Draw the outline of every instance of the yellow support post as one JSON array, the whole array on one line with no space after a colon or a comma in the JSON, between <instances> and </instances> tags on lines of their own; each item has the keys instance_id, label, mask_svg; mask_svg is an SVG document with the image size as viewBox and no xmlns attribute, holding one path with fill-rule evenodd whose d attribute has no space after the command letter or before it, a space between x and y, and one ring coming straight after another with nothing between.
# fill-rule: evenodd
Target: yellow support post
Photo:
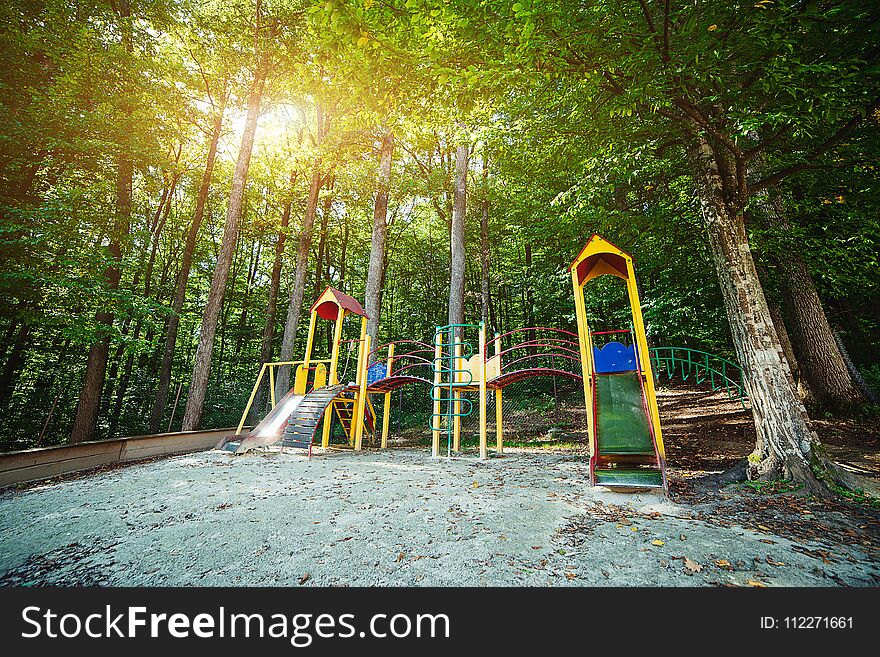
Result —
<instances>
[{"instance_id":1,"label":"yellow support post","mask_svg":"<svg viewBox=\"0 0 880 657\"><path fill-rule=\"evenodd\" d=\"M577 322L585 404L586 409L588 437L590 454L594 453L595 444L592 387L592 356L590 344L589 326L587 321L583 294L576 270L572 269L572 278Z\"/></svg>"},{"instance_id":2,"label":"yellow support post","mask_svg":"<svg viewBox=\"0 0 880 657\"><path fill-rule=\"evenodd\" d=\"M236 431L236 435L240 435L252 404L267 366L265 362L261 368L256 381L254 385L248 401Z\"/></svg>"},{"instance_id":3,"label":"yellow support post","mask_svg":"<svg viewBox=\"0 0 880 657\"><path fill-rule=\"evenodd\" d=\"M657 402L651 361L647 343L638 290L636 283L632 259L627 256L626 261L628 276L626 281L633 319L633 325L638 354L638 360L644 379L645 391L648 398L647 405L650 411L654 428L654 436L656 445L661 458L665 458L665 452Z\"/></svg>"},{"instance_id":4,"label":"yellow support post","mask_svg":"<svg viewBox=\"0 0 880 657\"><path fill-rule=\"evenodd\" d=\"M434 369L432 423L432 457L439 458L440 423L442 371L442 333L438 333L435 337L434 360Z\"/></svg>"},{"instance_id":5,"label":"yellow support post","mask_svg":"<svg viewBox=\"0 0 880 657\"><path fill-rule=\"evenodd\" d=\"M271 408L272 406L273 410L276 405L275 383L274 370L274 366L270 362L269 367L269 372L270 394Z\"/></svg>"},{"instance_id":6,"label":"yellow support post","mask_svg":"<svg viewBox=\"0 0 880 657\"><path fill-rule=\"evenodd\" d=\"M453 388L453 443L452 450L456 452L460 452L461 410L461 394L459 388ZM458 371L462 370L462 346L459 339L455 341L460 344L455 344L454 351L454 368L457 372L449 374L455 380L459 376ZM461 373L462 383L465 375Z\"/></svg>"},{"instance_id":7,"label":"yellow support post","mask_svg":"<svg viewBox=\"0 0 880 657\"><path fill-rule=\"evenodd\" d=\"M338 383L338 364L339 350L344 319L345 315L345 311L340 305L334 328L334 338L330 362L330 371L328 381L329 385L333 385ZM335 403L331 402L328 406L324 414L322 430L322 447L326 449L329 445Z\"/></svg>"},{"instance_id":8,"label":"yellow support post","mask_svg":"<svg viewBox=\"0 0 880 657\"><path fill-rule=\"evenodd\" d=\"M480 459L487 459L487 453L486 408L487 395L486 376L486 344L485 325L480 321L479 334L479 408Z\"/></svg>"},{"instance_id":9,"label":"yellow support post","mask_svg":"<svg viewBox=\"0 0 880 657\"><path fill-rule=\"evenodd\" d=\"M357 412L356 416L355 435L355 451L360 451L362 448L362 439L364 427L364 417L367 391L367 372L368 356L370 348L370 336L366 334L366 318L362 323L362 346L361 369L359 373L358 388L356 403Z\"/></svg>"},{"instance_id":10,"label":"yellow support post","mask_svg":"<svg viewBox=\"0 0 880 657\"><path fill-rule=\"evenodd\" d=\"M501 388L496 388L494 392L495 406L496 436L496 450L498 454L503 454L503 397ZM500 338L500 333L495 333L495 354L499 359L499 368L500 366L501 345Z\"/></svg>"},{"instance_id":11,"label":"yellow support post","mask_svg":"<svg viewBox=\"0 0 880 657\"><path fill-rule=\"evenodd\" d=\"M314 340L314 336L317 316L317 312L313 309L310 314L310 318L306 349L303 364L306 370L307 370L310 364Z\"/></svg>"},{"instance_id":12,"label":"yellow support post","mask_svg":"<svg viewBox=\"0 0 880 657\"><path fill-rule=\"evenodd\" d=\"M338 315L335 323L333 343L330 366L329 385L334 385L338 383L338 367L339 351L342 333L343 324L346 311L340 306L338 311Z\"/></svg>"},{"instance_id":13,"label":"yellow support post","mask_svg":"<svg viewBox=\"0 0 880 657\"><path fill-rule=\"evenodd\" d=\"M383 424L381 442L381 448L387 448L387 442L389 430L391 406L391 391L384 393ZM386 376L390 377L392 374L392 366L395 346L393 343L389 345L388 350Z\"/></svg>"}]
</instances>

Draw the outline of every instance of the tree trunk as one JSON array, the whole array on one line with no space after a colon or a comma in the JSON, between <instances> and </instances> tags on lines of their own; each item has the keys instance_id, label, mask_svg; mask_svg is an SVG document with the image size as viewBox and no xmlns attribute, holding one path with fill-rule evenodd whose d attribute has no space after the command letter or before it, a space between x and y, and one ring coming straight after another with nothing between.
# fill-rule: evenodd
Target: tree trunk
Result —
<instances>
[{"instance_id":1,"label":"tree trunk","mask_svg":"<svg viewBox=\"0 0 880 657\"><path fill-rule=\"evenodd\" d=\"M772 193L767 193L766 211L780 235L778 269L791 328L792 345L801 369L801 378L811 394L811 400L824 409L835 410L846 410L866 401L851 375L840 350L815 286L809 268L799 254L799 245L791 236L791 224L786 213L782 196Z\"/></svg>"},{"instance_id":2,"label":"tree trunk","mask_svg":"<svg viewBox=\"0 0 880 657\"><path fill-rule=\"evenodd\" d=\"M454 184L453 209L450 236L450 249L451 261L448 312L448 324L464 324L465 240L465 232L468 158L468 144L458 145L456 152ZM459 328L455 335L460 336L462 332Z\"/></svg>"},{"instance_id":3,"label":"tree trunk","mask_svg":"<svg viewBox=\"0 0 880 657\"><path fill-rule=\"evenodd\" d=\"M316 256L314 280L313 295L316 299L324 289L323 284L326 279L329 285L329 279L327 263L329 259L327 240L328 234L329 218L331 213L333 200L332 194L328 193L323 200L317 252ZM333 187L333 182L328 182L324 188L331 192Z\"/></svg>"},{"instance_id":4,"label":"tree trunk","mask_svg":"<svg viewBox=\"0 0 880 657\"><path fill-rule=\"evenodd\" d=\"M257 274L259 270L260 258L262 250L262 243L256 242L255 247L252 247L251 258L248 270L247 279L244 295L241 305L241 311L237 329L236 342L234 350L234 368L237 369L248 329L247 328L251 294L255 284Z\"/></svg>"},{"instance_id":5,"label":"tree trunk","mask_svg":"<svg viewBox=\"0 0 880 657\"><path fill-rule=\"evenodd\" d=\"M720 155L704 137L695 135L689 154L694 173L700 205L737 355L743 369L744 383L750 399L757 432L757 446L749 461L749 477L754 478L771 478L783 476L804 484L808 490L819 491L821 487L813 473L812 466L819 462L821 453L818 439L810 429L805 409L795 390L777 333L774 327L749 246L742 214L728 199L734 196L725 189L724 162L719 166Z\"/></svg>"},{"instance_id":6,"label":"tree trunk","mask_svg":"<svg viewBox=\"0 0 880 657\"><path fill-rule=\"evenodd\" d=\"M796 253L790 252L780 264L782 283L791 324L792 343L804 379L818 404L824 408L835 410L848 410L866 400L854 383L835 340L833 331L828 321L806 263Z\"/></svg>"},{"instance_id":7,"label":"tree trunk","mask_svg":"<svg viewBox=\"0 0 880 657\"><path fill-rule=\"evenodd\" d=\"M222 308L225 289L239 230L239 226L244 205L245 191L249 167L259 115L265 79L268 67L268 56L263 54L258 64L249 96L246 123L233 176L225 226L220 249L201 326L199 344L197 351L182 424L182 431L193 430L198 427L202 416L211 366L211 360L218 319Z\"/></svg>"},{"instance_id":8,"label":"tree trunk","mask_svg":"<svg viewBox=\"0 0 880 657\"><path fill-rule=\"evenodd\" d=\"M221 135L225 108L225 103L216 112L204 172L199 189L192 221L187 235L177 279L175 295L172 303L159 375L158 388L149 421L149 429L151 433L158 433L167 401L171 378L174 354L181 313L183 308L193 256L209 193L219 140Z\"/></svg>"},{"instance_id":9,"label":"tree trunk","mask_svg":"<svg viewBox=\"0 0 880 657\"><path fill-rule=\"evenodd\" d=\"M96 338L89 351L84 378L69 442L73 444L90 440L94 437L98 419L101 396L109 353L111 335L114 316L112 312L100 311L95 316L97 327ZM123 143L117 165L115 218L111 229L108 248L111 262L103 273L109 293L117 292L121 276L121 265L123 244L130 230L134 165L127 145ZM132 52L132 41L131 16L129 0L120 0L116 8L119 19L123 47L128 52ZM124 115L130 117L131 111L126 98L122 103Z\"/></svg>"},{"instance_id":10,"label":"tree trunk","mask_svg":"<svg viewBox=\"0 0 880 657\"><path fill-rule=\"evenodd\" d=\"M273 265L270 281L264 326L261 341L261 363L272 362L277 307L284 253L291 213L296 182L298 175L294 170L290 176L288 194L283 207L280 227L276 241ZM260 415L265 402L266 394L266 386L261 384L252 407L252 419Z\"/></svg>"},{"instance_id":11,"label":"tree trunk","mask_svg":"<svg viewBox=\"0 0 880 657\"><path fill-rule=\"evenodd\" d=\"M18 373L21 369L25 360L24 356L31 329L31 324L24 322L20 324L14 343L12 343L12 349L0 375L0 406L5 407L7 402L11 396L15 386L15 380Z\"/></svg>"},{"instance_id":12,"label":"tree trunk","mask_svg":"<svg viewBox=\"0 0 880 657\"><path fill-rule=\"evenodd\" d=\"M481 244L481 318L490 333L494 328L494 321L490 322L490 308L491 304L490 291L490 254L489 229L488 169L488 159L484 156L482 169L483 187L483 195L481 206L480 240Z\"/></svg>"},{"instance_id":13,"label":"tree trunk","mask_svg":"<svg viewBox=\"0 0 880 657\"><path fill-rule=\"evenodd\" d=\"M806 402L812 400L812 396L807 385L803 381L801 369L792 345L780 307L774 302L768 301L768 306L773 323L778 335L786 361L788 364L793 378L793 382L801 399Z\"/></svg>"},{"instance_id":14,"label":"tree trunk","mask_svg":"<svg viewBox=\"0 0 880 657\"><path fill-rule=\"evenodd\" d=\"M371 336L371 342L374 347L379 346L378 338L381 314L382 289L384 281L387 225L387 214L389 198L389 187L394 143L393 134L389 132L384 136L381 146L376 195L375 199L369 263L367 275L365 298L365 310L368 316L367 325L367 334Z\"/></svg>"},{"instance_id":15,"label":"tree trunk","mask_svg":"<svg viewBox=\"0 0 880 657\"><path fill-rule=\"evenodd\" d=\"M322 185L321 160L319 156L314 162L307 204L297 250L294 280L285 323L280 354L280 361L293 360L294 347L301 313L306 279L309 253L320 190ZM279 367L276 376L276 398L280 399L289 390L290 367Z\"/></svg>"}]
</instances>

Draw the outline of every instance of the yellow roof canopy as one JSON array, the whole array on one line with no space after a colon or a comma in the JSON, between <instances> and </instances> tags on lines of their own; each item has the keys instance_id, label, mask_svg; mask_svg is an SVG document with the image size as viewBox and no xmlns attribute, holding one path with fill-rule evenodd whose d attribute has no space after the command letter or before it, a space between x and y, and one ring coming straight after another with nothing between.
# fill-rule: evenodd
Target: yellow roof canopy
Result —
<instances>
[{"instance_id":1,"label":"yellow roof canopy","mask_svg":"<svg viewBox=\"0 0 880 657\"><path fill-rule=\"evenodd\" d=\"M570 267L570 271L576 271L578 285L582 285L594 278L606 274L612 275L625 280L628 278L627 260L631 260L631 256L613 244L597 234L593 234Z\"/></svg>"}]
</instances>

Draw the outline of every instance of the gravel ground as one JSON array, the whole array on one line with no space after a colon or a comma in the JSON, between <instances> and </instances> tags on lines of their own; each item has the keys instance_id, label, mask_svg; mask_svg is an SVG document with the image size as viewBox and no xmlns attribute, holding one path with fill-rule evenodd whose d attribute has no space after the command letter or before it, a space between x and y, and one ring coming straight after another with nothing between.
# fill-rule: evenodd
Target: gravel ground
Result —
<instances>
[{"instance_id":1,"label":"gravel ground","mask_svg":"<svg viewBox=\"0 0 880 657\"><path fill-rule=\"evenodd\" d=\"M737 585L795 586L880 585L880 562L860 545L831 545L815 540L794 541L753 526L724 526L696 516L692 507L676 504L657 494L617 494L589 487L587 463L576 455L517 450L482 463L472 457L433 460L422 450L396 449L367 453L334 452L312 458L276 453L235 457L217 451L185 455L0 494L0 583L7 585L368 585L558 586L562 585L667 586Z\"/></svg>"}]
</instances>

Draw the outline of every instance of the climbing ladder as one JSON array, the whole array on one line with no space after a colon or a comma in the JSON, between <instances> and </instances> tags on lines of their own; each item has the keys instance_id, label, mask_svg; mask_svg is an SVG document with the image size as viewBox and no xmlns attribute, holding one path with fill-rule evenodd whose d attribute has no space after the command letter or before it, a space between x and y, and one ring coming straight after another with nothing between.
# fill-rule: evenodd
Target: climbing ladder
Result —
<instances>
[{"instance_id":1,"label":"climbing ladder","mask_svg":"<svg viewBox=\"0 0 880 657\"><path fill-rule=\"evenodd\" d=\"M473 403L460 395L462 391L475 385L471 370L467 366L467 362L473 353L472 345L458 337L466 329L481 329L481 325L467 324L451 324L437 327L433 341L435 356L432 366L434 381L431 396L433 404L433 412L430 419L430 426L435 435L442 431L446 433L447 443L447 456L451 456L451 451L459 451L460 445L453 439L459 435L454 426L460 422L462 417L468 417L473 411ZM434 456L438 456L437 440L435 439Z\"/></svg>"},{"instance_id":2,"label":"climbing ladder","mask_svg":"<svg viewBox=\"0 0 880 657\"><path fill-rule=\"evenodd\" d=\"M350 445L353 446L355 438L353 419L356 407L356 400L353 393L347 392L337 397L333 401L333 410L343 429ZM375 412L371 400L367 396L365 407L365 421L364 428L368 436L368 440L372 441L375 430Z\"/></svg>"}]
</instances>

